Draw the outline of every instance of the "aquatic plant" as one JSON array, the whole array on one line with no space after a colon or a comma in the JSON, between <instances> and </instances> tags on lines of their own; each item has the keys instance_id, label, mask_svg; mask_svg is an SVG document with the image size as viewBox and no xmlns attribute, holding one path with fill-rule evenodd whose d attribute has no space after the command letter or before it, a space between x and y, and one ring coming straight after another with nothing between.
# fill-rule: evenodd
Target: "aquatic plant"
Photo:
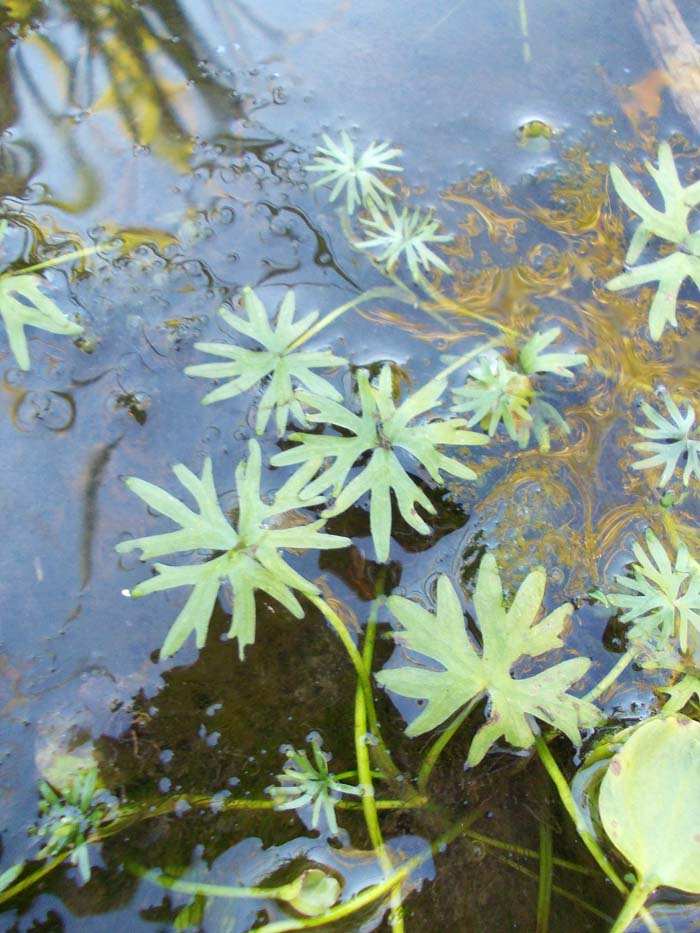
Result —
<instances>
[{"instance_id":1,"label":"aquatic plant","mask_svg":"<svg viewBox=\"0 0 700 933\"><path fill-rule=\"evenodd\" d=\"M329 771L330 754L324 753L316 739L310 741L313 763L305 750L287 750L288 763L281 774L277 775L278 785L273 785L267 788L267 792L273 799L277 810L298 810L311 806L311 824L314 829L319 829L320 819L322 813L331 836L339 833L335 810L336 802L344 795L361 796L363 792L362 788L339 781Z\"/></svg>"},{"instance_id":2,"label":"aquatic plant","mask_svg":"<svg viewBox=\"0 0 700 933\"><path fill-rule=\"evenodd\" d=\"M624 610L620 621L630 624L628 638L637 642L663 646L676 637L684 654L688 650L689 626L700 633L700 569L695 561L691 560L687 546L680 544L673 565L666 550L649 528L646 533L647 555L639 541L632 545L637 562L631 566L632 576L616 576L615 581L619 590L606 595L610 604Z\"/></svg>"},{"instance_id":3,"label":"aquatic plant","mask_svg":"<svg viewBox=\"0 0 700 933\"><path fill-rule=\"evenodd\" d=\"M628 928L652 893L662 886L700 895L700 854L698 850L698 837L700 833L700 801L697 794L697 786L700 775L700 724L685 717L655 717L634 729L619 751L610 761L600 787L598 807L605 831L615 846L635 869L636 881L610 933L621 933Z\"/></svg>"},{"instance_id":4,"label":"aquatic plant","mask_svg":"<svg viewBox=\"0 0 700 933\"><path fill-rule=\"evenodd\" d=\"M404 205L399 215L391 202L379 209L372 204L369 217L360 217L360 223L365 227L366 239L353 243L359 250L376 251L376 261L385 265L387 272L392 273L401 258L405 259L414 282L422 281L423 273L435 268L446 274L452 274L448 265L430 248L429 244L451 242L453 237L447 234L438 234L439 224L430 211L424 213L419 209L410 209Z\"/></svg>"},{"instance_id":5,"label":"aquatic plant","mask_svg":"<svg viewBox=\"0 0 700 933\"><path fill-rule=\"evenodd\" d=\"M533 746L535 733L533 716L563 732L577 746L581 741L580 729L595 726L601 715L594 705L569 694L568 690L588 672L590 659L582 657L562 661L528 677L513 677L513 670L523 658L537 658L564 645L561 637L573 607L566 603L538 621L547 578L543 569L533 570L522 583L508 609L505 605L502 585L495 557L487 553L480 563L473 603L482 643L480 654L466 629L460 600L449 578L443 574L438 578L436 612L432 614L404 596L390 596L386 603L402 627L394 638L411 653L410 665L385 669L376 675L378 682L396 694L425 701L425 707L406 729L407 736L417 736L440 726L465 707L468 714L485 694L489 697L488 718L472 740L466 764L474 767L501 737L517 748L525 749Z\"/></svg>"},{"instance_id":6,"label":"aquatic plant","mask_svg":"<svg viewBox=\"0 0 700 933\"><path fill-rule=\"evenodd\" d=\"M574 378L571 367L587 364L587 355L565 352L544 352L559 337L561 330L555 327L543 333L535 333L522 348L518 356L517 369L511 368L501 354L492 351L477 359L464 384L452 390L454 402L450 409L457 413L466 412L471 414L466 426L482 425L490 437L494 436L499 424L503 423L511 439L523 449L528 446L532 433L543 451L549 450L550 444L549 423L568 433L570 429L566 421L553 405L547 402L533 377L546 372L566 378Z\"/></svg>"},{"instance_id":7,"label":"aquatic plant","mask_svg":"<svg viewBox=\"0 0 700 933\"><path fill-rule=\"evenodd\" d=\"M154 564L157 575L133 588L131 595L137 597L170 588L193 585L193 590L169 631L161 650L162 659L173 655L193 633L198 649L204 645L213 608L222 582L227 580L233 592L233 613L228 638L237 638L241 659L247 646L255 641L255 590L265 592L298 618L303 617L303 609L293 591L316 595L320 590L286 563L281 553L282 549L321 549L346 547L351 540L343 536L320 533L325 523L323 519L285 527L274 527L285 513L319 504L324 500L321 496L301 497L301 492L318 468L320 461L311 461L287 480L277 491L271 504L264 502L260 495L261 453L257 443L251 439L248 448L248 459L239 463L235 475L238 498L238 519L235 528L221 510L214 484L211 459L206 458L200 478L180 463L172 469L180 482L195 500L200 512L194 512L171 494L151 483L133 477L126 480L127 486L151 508L181 526L181 530L124 541L116 547L122 553L140 548L142 560L185 551L206 550L220 554L202 563L175 566Z\"/></svg>"},{"instance_id":8,"label":"aquatic plant","mask_svg":"<svg viewBox=\"0 0 700 933\"><path fill-rule=\"evenodd\" d=\"M642 470L663 466L663 470L657 484L661 488L668 483L681 459L685 458L682 481L687 486L692 475L700 481L700 437L694 438L690 436L695 420L695 411L689 404L684 415L668 393L664 392L661 397L668 413L668 418L643 401L641 407L647 418L655 426L651 428L635 426L635 431L649 440L635 444L635 449L649 453L652 455L631 465L634 470Z\"/></svg>"},{"instance_id":9,"label":"aquatic plant","mask_svg":"<svg viewBox=\"0 0 700 933\"><path fill-rule=\"evenodd\" d=\"M69 860L78 870L80 879L84 884L91 879L88 838L97 830L115 800L99 784L99 773L97 767L92 767L77 774L61 789L55 788L44 780L39 786L41 796L39 802L41 817L34 830L36 836L44 841L38 857L46 859L57 856L66 851L70 852Z\"/></svg>"},{"instance_id":10,"label":"aquatic plant","mask_svg":"<svg viewBox=\"0 0 700 933\"><path fill-rule=\"evenodd\" d=\"M394 195L393 191L377 177L376 172L400 172L402 168L391 161L402 154L400 149L391 147L391 143L377 143L373 141L362 153L356 155L355 145L345 131L341 131L339 144L332 141L327 135L323 134L324 147L317 147L313 163L306 165L306 171L320 172L324 175L314 183L314 187L333 184L329 199L332 203L345 191L347 213L352 214L356 207L377 207L384 209Z\"/></svg>"},{"instance_id":11,"label":"aquatic plant","mask_svg":"<svg viewBox=\"0 0 700 933\"><path fill-rule=\"evenodd\" d=\"M289 435L298 445L274 456L270 462L276 466L302 463L306 465L331 457L334 462L306 487L302 495L314 496L330 489L335 504L323 512L325 518L341 514L367 492L370 496L370 526L377 559L383 562L388 559L392 523L391 494L393 490L400 513L410 526L422 534L429 534L429 527L416 510L417 504L430 514L435 514L435 508L421 488L411 478L397 456L397 451L404 450L426 469L435 482L442 484L442 471L466 480L475 480L476 474L466 464L441 452L442 445L480 445L489 441L486 436L467 430L465 419L455 419L412 422L426 415L436 407L446 388L446 380L434 379L412 394L397 407L394 400L391 367L384 365L375 386L371 385L367 371L357 371L357 385L361 408L359 415L331 400L300 391L299 398L309 408L316 408L307 415L311 422L331 424L347 432L345 436L298 433ZM349 473L360 458L371 452L368 462L348 484Z\"/></svg>"},{"instance_id":12,"label":"aquatic plant","mask_svg":"<svg viewBox=\"0 0 700 933\"><path fill-rule=\"evenodd\" d=\"M659 340L666 325L677 327L676 304L679 290L686 278L691 278L700 290L700 232L689 232L688 219L690 212L700 204L700 181L685 188L681 185L669 143L663 142L659 146L658 169L648 161L644 164L657 186L664 202L664 211L654 208L627 179L617 165L611 165L610 174L616 191L625 204L642 219L630 242L625 262L632 266L637 260L653 235L677 245L678 250L657 260L633 268L615 277L607 283L607 288L614 291L623 290L658 281L658 288L649 310L649 329L652 340Z\"/></svg>"},{"instance_id":13,"label":"aquatic plant","mask_svg":"<svg viewBox=\"0 0 700 933\"><path fill-rule=\"evenodd\" d=\"M250 287L243 290L243 304L247 321L223 308L219 309L220 316L230 327L260 344L264 350L253 350L223 342L198 342L194 348L231 361L192 365L185 368L186 375L219 380L230 380L210 391L203 399L202 404L210 404L236 396L268 380L264 393L258 404L255 426L257 434L264 434L271 414L275 412L277 432L281 436L285 431L290 415L301 425L306 425L303 409L295 393L293 379L311 391L339 402L343 397L329 382L311 370L322 368L328 369L344 365L345 360L327 351L294 351L293 345L317 321L318 313L313 311L294 323L295 299L293 290L287 290L280 306L275 328L271 327L264 305Z\"/></svg>"}]
</instances>

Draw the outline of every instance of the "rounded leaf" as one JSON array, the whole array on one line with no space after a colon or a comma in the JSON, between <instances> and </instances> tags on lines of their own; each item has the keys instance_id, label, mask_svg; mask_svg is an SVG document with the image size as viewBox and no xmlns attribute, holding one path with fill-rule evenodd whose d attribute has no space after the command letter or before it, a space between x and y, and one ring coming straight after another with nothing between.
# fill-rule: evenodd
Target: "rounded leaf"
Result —
<instances>
[{"instance_id":1,"label":"rounded leaf","mask_svg":"<svg viewBox=\"0 0 700 933\"><path fill-rule=\"evenodd\" d=\"M654 718L640 726L612 759L601 785L598 809L606 832L616 847L636 869L640 883L651 889L664 885L692 893L700 893L700 724L681 716Z\"/></svg>"},{"instance_id":2,"label":"rounded leaf","mask_svg":"<svg viewBox=\"0 0 700 933\"><path fill-rule=\"evenodd\" d=\"M307 917L315 917L323 915L337 902L341 888L340 884L336 878L320 869L307 869L298 879L298 891L292 896L285 899L288 904L300 914Z\"/></svg>"}]
</instances>

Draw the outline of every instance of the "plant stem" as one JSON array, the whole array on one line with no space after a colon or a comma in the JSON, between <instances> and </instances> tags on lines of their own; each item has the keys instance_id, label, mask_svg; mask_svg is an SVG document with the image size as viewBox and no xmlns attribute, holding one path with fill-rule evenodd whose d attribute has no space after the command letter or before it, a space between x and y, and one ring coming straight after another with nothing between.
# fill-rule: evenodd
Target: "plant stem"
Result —
<instances>
[{"instance_id":1,"label":"plant stem","mask_svg":"<svg viewBox=\"0 0 700 933\"><path fill-rule=\"evenodd\" d=\"M653 888L638 880L635 885L629 893L627 899L610 932L611 933L623 933L640 912ZM654 922L654 928L659 929Z\"/></svg>"},{"instance_id":2,"label":"plant stem","mask_svg":"<svg viewBox=\"0 0 700 933\"><path fill-rule=\"evenodd\" d=\"M553 892L575 904L583 909L608 922L612 919L606 914L586 901L563 888L555 884L551 886ZM535 872L504 856L500 856L498 860L502 863L528 877L534 880L538 877Z\"/></svg>"},{"instance_id":3,"label":"plant stem","mask_svg":"<svg viewBox=\"0 0 700 933\"><path fill-rule=\"evenodd\" d=\"M343 903L339 904L327 911L320 917L284 920L271 923L258 928L258 933L288 933L292 931L308 929L329 925L335 921L347 918L384 897L413 873L417 868L460 836L465 834L471 825L483 816L484 808L480 808L462 819L431 844L430 848L406 862L389 877L361 892Z\"/></svg>"},{"instance_id":4,"label":"plant stem","mask_svg":"<svg viewBox=\"0 0 700 933\"><path fill-rule=\"evenodd\" d=\"M504 850L512 855L539 860L540 854L536 850L516 845L507 841L496 839L471 830L464 833L465 837L488 846ZM598 877L597 871L582 865L559 858L553 856L553 864L558 867L589 876Z\"/></svg>"},{"instance_id":5,"label":"plant stem","mask_svg":"<svg viewBox=\"0 0 700 933\"><path fill-rule=\"evenodd\" d=\"M424 794L426 790L432 772L441 753L468 717L482 697L478 696L472 699L444 731L439 735L426 754L418 774L417 785L419 793Z\"/></svg>"},{"instance_id":6,"label":"plant stem","mask_svg":"<svg viewBox=\"0 0 700 933\"><path fill-rule=\"evenodd\" d=\"M288 349L292 350L297 348L330 324L347 311L370 300L377 298L399 297L396 289L392 288L381 287L367 291L329 312L314 324L291 344Z\"/></svg>"},{"instance_id":7,"label":"plant stem","mask_svg":"<svg viewBox=\"0 0 700 933\"><path fill-rule=\"evenodd\" d=\"M627 897L628 888L620 878L596 841L587 829L583 818L573 797L567 781L550 751L546 742L538 735L535 740L538 753L545 768L556 788L563 805L574 824L579 835L596 862L620 893Z\"/></svg>"},{"instance_id":8,"label":"plant stem","mask_svg":"<svg viewBox=\"0 0 700 933\"><path fill-rule=\"evenodd\" d=\"M10 900L40 880L69 858L72 854L73 850L69 849L43 865L35 871L11 885L0 893L0 904Z\"/></svg>"},{"instance_id":9,"label":"plant stem","mask_svg":"<svg viewBox=\"0 0 700 933\"><path fill-rule=\"evenodd\" d=\"M450 298L440 291L421 274L415 281L433 301L443 308L464 317L465 316L484 324L489 327L497 329L503 333L515 338L520 336L518 332L506 325L488 318L477 312L463 306L457 301Z\"/></svg>"},{"instance_id":10,"label":"plant stem","mask_svg":"<svg viewBox=\"0 0 700 933\"><path fill-rule=\"evenodd\" d=\"M379 822L375 799L370 760L367 745L367 735L368 727L367 708L362 685L358 677L355 700L354 738L359 782L363 789L362 805L369 837L385 877L391 874L393 866L385 846ZM366 628L362 657L365 671L371 670L376 636L377 616L380 599L375 599L372 604ZM404 933L400 883L392 891L392 907L390 917L390 926L393 933Z\"/></svg>"},{"instance_id":11,"label":"plant stem","mask_svg":"<svg viewBox=\"0 0 700 933\"><path fill-rule=\"evenodd\" d=\"M635 659L637 655L637 648L629 648L618 660L608 673L587 693L581 699L585 701L593 702L603 695L607 690L619 677L622 673Z\"/></svg>"},{"instance_id":12,"label":"plant stem","mask_svg":"<svg viewBox=\"0 0 700 933\"><path fill-rule=\"evenodd\" d=\"M546 820L540 820L539 825L540 845L536 929L537 933L547 933L549 926L549 921L552 891L553 853L551 824Z\"/></svg>"},{"instance_id":13,"label":"plant stem","mask_svg":"<svg viewBox=\"0 0 700 933\"><path fill-rule=\"evenodd\" d=\"M276 887L248 887L221 885L202 882L193 882L185 881L165 875L159 875L152 871L147 871L134 863L127 863L127 868L142 879L178 893L211 897L223 897L231 899L245 899L264 898L276 900L288 900L298 894L298 885L296 881Z\"/></svg>"},{"instance_id":14,"label":"plant stem","mask_svg":"<svg viewBox=\"0 0 700 933\"><path fill-rule=\"evenodd\" d=\"M26 274L67 263L73 260L85 257L96 253L101 250L109 248L115 244L108 243L98 246L88 247L66 254L55 257L23 268L17 272L8 272L0 275L0 279L20 274Z\"/></svg>"},{"instance_id":15,"label":"plant stem","mask_svg":"<svg viewBox=\"0 0 700 933\"><path fill-rule=\"evenodd\" d=\"M528 65L531 61L531 50L529 38L528 21L526 4L526 0L519 0L519 13L523 53L523 62Z\"/></svg>"}]
</instances>

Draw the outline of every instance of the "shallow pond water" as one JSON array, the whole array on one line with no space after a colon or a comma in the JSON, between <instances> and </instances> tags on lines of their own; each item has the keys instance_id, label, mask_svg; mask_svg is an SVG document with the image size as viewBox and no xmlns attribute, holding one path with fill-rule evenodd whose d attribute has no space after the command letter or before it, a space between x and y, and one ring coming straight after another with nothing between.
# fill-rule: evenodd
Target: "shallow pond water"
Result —
<instances>
[{"instance_id":1,"label":"shallow pond water","mask_svg":"<svg viewBox=\"0 0 700 933\"><path fill-rule=\"evenodd\" d=\"M236 515L235 469L255 432L254 392L202 408L205 383L182 372L205 359L194 343L232 339L216 312L223 303L240 313L241 288L251 285L271 311L293 287L298 309L326 312L387 281L347 237L327 191L305 170L324 134L400 145L402 173L392 184L411 204L431 209L453 241L439 250L453 273L438 283L452 303L432 314L387 295L342 315L310 344L350 359L351 371L330 376L336 389L352 393L356 369L390 362L401 392L420 386L450 360L494 336L490 321L524 334L559 325L564 349L586 353L591 363L568 382L545 377L543 389L565 415L571 433L553 430L551 450L519 449L501 429L490 445L467 449L477 482L450 477L442 490L418 469L416 476L437 510L425 537L397 517L386 567L374 561L366 499L327 523L326 532L353 537L353 549L293 554L294 568L316 582L358 644L380 588L432 604L440 572L463 584L467 606L482 554L494 550L509 594L536 565L548 570L547 610L569 600L575 608L564 655L593 658L582 693L625 652L624 630L612 610L588 597L632 561L631 544L649 523L659 528L659 494L647 472L631 471L640 403L665 385L687 399L698 398L698 303L691 287L682 292L678 327L654 344L647 331L648 295L603 288L622 268L632 217L611 198L607 164L614 159L638 182L661 140L670 139L687 178L700 177L696 131L675 105L636 20L636 1L493 0L260 2L163 0L13 0L0 7L0 197L8 228L1 262L13 272L81 247L98 246L94 254L42 272L42 289L85 330L79 339L29 330L30 370L20 370L0 332L0 482L4 534L0 557L2 864L37 859L38 780L58 781L81 761L96 763L102 782L133 821L91 849L92 875L84 886L66 862L3 905L2 928L15 931L167 930L243 931L295 915L286 905L259 897L236 900L166 890L142 875L154 868L191 881L243 886L281 884L300 866L319 865L342 882L345 901L383 877L361 807L339 810L341 832L329 840L312 829L310 808L277 812L265 792L285 765L284 751L320 734L336 775L355 768L356 677L340 640L309 601L300 621L265 595L257 602L257 638L240 661L237 641L227 640L232 598L222 589L201 651L191 637L174 657L160 662L158 652L185 599L182 588L134 600L128 592L150 572L135 553L116 554L118 542L171 529L121 482L135 475L179 495L171 466L183 463L198 474L209 456L223 507ZM379 811L390 864L417 863L402 887L406 931L608 930L621 898L587 854L536 756L500 745L476 768L464 769L471 725L441 754L430 784L430 804ZM375 697L383 738L403 776L417 774L431 737L405 738L417 704L376 688ZM623 722L656 703L649 678L630 668L602 702L606 715ZM398 930L384 900L332 927L347 930ZM262 437L264 498L280 485L268 459L281 448L270 429ZM697 542L697 498L678 505L678 522L689 544ZM550 849L575 870L555 866L546 921L541 867ZM697 929L698 912L679 902L664 929ZM582 759L564 739L551 745L569 778ZM378 671L393 653L384 614L373 667ZM692 35L700 36L700 13L690 1L676 3ZM456 838L431 855L429 846L450 833Z\"/></svg>"}]
</instances>

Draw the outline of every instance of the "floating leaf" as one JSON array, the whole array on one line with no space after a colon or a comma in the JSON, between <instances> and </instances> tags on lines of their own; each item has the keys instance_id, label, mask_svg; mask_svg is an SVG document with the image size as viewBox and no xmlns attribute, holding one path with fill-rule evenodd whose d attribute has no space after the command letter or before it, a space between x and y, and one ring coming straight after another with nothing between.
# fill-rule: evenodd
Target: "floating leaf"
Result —
<instances>
[{"instance_id":1,"label":"floating leaf","mask_svg":"<svg viewBox=\"0 0 700 933\"><path fill-rule=\"evenodd\" d=\"M383 562L388 559L392 520L391 491L395 495L400 512L409 525L421 534L428 534L430 529L417 512L416 504L432 515L437 511L421 488L411 479L394 452L400 448L409 453L424 466L434 481L443 484L441 470L470 481L477 475L461 461L444 455L439 448L443 445L473 445L489 442L485 435L466 430L466 420L453 418L445 421L422 421L414 426L408 423L435 408L447 384L440 380L432 380L396 407L393 397L391 369L388 365L382 368L376 388L370 384L368 374L361 370L356 374L362 414L356 414L332 400L302 392L298 395L307 407L317 410L308 414L309 420L318 423L330 423L347 432L345 437L301 433L289 436L300 444L276 455L270 460L273 465L319 462L325 458L333 458L334 463L309 484L303 494L313 497L331 488L335 501L334 507L324 510L324 517L339 515L366 493L370 494L370 525L377 559ZM359 474L345 485L351 469L362 456L370 451L371 457Z\"/></svg>"},{"instance_id":2,"label":"floating leaf","mask_svg":"<svg viewBox=\"0 0 700 933\"><path fill-rule=\"evenodd\" d=\"M322 916L337 902L341 889L340 882L331 874L320 869L306 869L297 880L299 886L298 893L286 897L286 903L303 916L310 917Z\"/></svg>"},{"instance_id":3,"label":"floating leaf","mask_svg":"<svg viewBox=\"0 0 700 933\"><path fill-rule=\"evenodd\" d=\"M532 420L528 410L534 391L528 375L511 370L500 355L482 357L471 371L465 384L453 390L454 403L450 409L457 413L465 412L471 415L467 423L468 428L480 423L492 438L502 421L512 440L518 442L521 436L522 422Z\"/></svg>"},{"instance_id":4,"label":"floating leaf","mask_svg":"<svg viewBox=\"0 0 700 933\"><path fill-rule=\"evenodd\" d=\"M686 673L678 682L672 685L665 686L657 688L659 691L667 694L669 698L665 703L663 707L664 713L679 712L683 709L694 695L700 702L700 675L693 673Z\"/></svg>"},{"instance_id":5,"label":"floating leaf","mask_svg":"<svg viewBox=\"0 0 700 933\"><path fill-rule=\"evenodd\" d=\"M637 450L651 453L651 456L632 464L632 469L641 470L663 466L663 470L657 485L661 487L667 484L682 457L686 457L682 480L684 485L688 485L691 476L695 475L696 479L700 480L700 439L691 438L690 434L695 420L695 412L689 404L684 415L667 392L662 397L670 418L666 418L646 403L642 402L642 411L655 427L651 428L634 427L638 433L649 440L634 445Z\"/></svg>"},{"instance_id":6,"label":"floating leaf","mask_svg":"<svg viewBox=\"0 0 700 933\"><path fill-rule=\"evenodd\" d=\"M19 367L26 372L30 367L30 359L24 328L28 326L37 327L50 333L75 336L83 332L83 328L65 316L53 301L40 291L39 286L41 279L35 275L17 273L0 275L0 315L4 322L11 350Z\"/></svg>"},{"instance_id":7,"label":"floating leaf","mask_svg":"<svg viewBox=\"0 0 700 933\"><path fill-rule=\"evenodd\" d=\"M652 282L658 282L658 288L649 312L650 335L653 340L659 340L666 325L676 326L676 305L679 289L684 280L690 276L700 289L700 237L688 231L688 218L691 210L700 203L700 181L684 188L680 182L670 146L664 142L659 145L658 169L647 161L645 165L658 187L664 202L664 211L654 208L626 178L616 164L611 165L610 172L613 183L618 194L628 207L640 216L641 221L632 238L626 257L628 265L636 262L651 237L656 236L681 246L680 251L622 273L607 283L607 288L614 291L635 287Z\"/></svg>"},{"instance_id":8,"label":"floating leaf","mask_svg":"<svg viewBox=\"0 0 700 933\"><path fill-rule=\"evenodd\" d=\"M678 637L681 651L685 653L688 649L688 626L700 632L700 574L685 545L679 546L673 566L665 549L651 530L647 530L646 539L649 556L638 542L633 543L633 551L638 563L632 565L632 577L617 575L615 579L617 585L627 592L608 593L606 598L609 603L624 610L620 620L624 623L632 623L628 636L632 641L661 646L673 637Z\"/></svg>"},{"instance_id":9,"label":"floating leaf","mask_svg":"<svg viewBox=\"0 0 700 933\"><path fill-rule=\"evenodd\" d=\"M257 411L255 428L258 434L264 433L273 410L276 416L276 425L279 436L284 433L290 414L302 425L306 424L303 410L295 393L293 379L305 386L308 390L338 401L343 398L330 383L311 370L344 365L346 361L328 351L296 351L291 349L294 343L318 319L318 312L313 312L294 323L295 299L292 289L288 290L280 306L275 329L271 327L266 309L250 287L243 288L243 303L247 321L221 307L219 314L232 328L260 344L265 350L253 350L222 342L197 342L196 349L224 358L227 362L206 363L185 367L185 373L190 376L229 380L211 391L202 399L202 404L211 404L240 394L269 379Z\"/></svg>"},{"instance_id":10,"label":"floating leaf","mask_svg":"<svg viewBox=\"0 0 700 933\"><path fill-rule=\"evenodd\" d=\"M635 867L637 882L613 930L620 933L631 923L651 892L662 885L700 895L700 724L681 716L669 717L655 717L634 730L621 749L611 760L601 785L598 804L601 819L607 834L619 852Z\"/></svg>"},{"instance_id":11,"label":"floating leaf","mask_svg":"<svg viewBox=\"0 0 700 933\"><path fill-rule=\"evenodd\" d=\"M314 186L334 184L329 200L333 202L345 189L347 210L351 215L356 206L369 207L373 205L381 208L385 207L388 198L394 197L394 193L375 175L376 171L401 172L401 167L392 163L391 160L401 155L401 149L391 148L390 143L373 143L357 157L355 153L355 146L345 131L342 131L340 144L333 142L327 135L323 135L324 147L319 147L314 156L314 164L305 166L307 171L324 173L324 177L315 182Z\"/></svg>"},{"instance_id":12,"label":"floating leaf","mask_svg":"<svg viewBox=\"0 0 700 933\"><path fill-rule=\"evenodd\" d=\"M576 375L569 368L588 364L588 357L584 354L565 352L544 352L560 335L562 330L558 327L553 327L544 332L537 332L529 339L520 352L519 361L524 373L531 374L549 372L562 377L572 378Z\"/></svg>"},{"instance_id":13,"label":"floating leaf","mask_svg":"<svg viewBox=\"0 0 700 933\"><path fill-rule=\"evenodd\" d=\"M464 706L486 694L489 699L489 718L474 737L466 764L478 765L490 747L502 737L517 748L529 748L534 742L534 716L564 732L574 744L580 744L580 729L596 725L600 714L593 704L570 695L567 690L587 672L591 659L581 657L563 661L529 677L513 677L513 669L524 658L535 658L562 646L561 635L573 608L566 603L539 621L546 580L544 569L533 570L523 581L509 609L505 608L502 586L495 557L487 553L480 564L473 602L483 646L480 654L466 629L459 597L446 574L438 579L436 613L430 613L409 599L391 595L386 603L403 628L394 638L425 661L411 658L410 665L381 671L377 676L378 682L399 695L425 700L426 706L405 732L415 737L441 725Z\"/></svg>"},{"instance_id":14,"label":"floating leaf","mask_svg":"<svg viewBox=\"0 0 700 933\"><path fill-rule=\"evenodd\" d=\"M175 465L173 472L196 502L200 512L194 512L169 493L152 484L136 478L127 479L127 486L149 506L181 526L181 530L121 542L116 548L121 554L140 547L142 560L183 551L204 550L223 553L203 563L178 566L155 564L156 576L137 585L130 594L135 597L170 588L191 585L193 589L184 607L171 627L161 650L161 658L171 657L194 632L198 649L204 647L210 619L221 583L227 580L233 591L233 614L228 636L238 638L240 657L255 638L255 590L264 591L299 619L305 614L292 590L318 595L319 589L284 562L279 549L326 549L348 546L350 538L320 533L324 520L288 527L273 527L284 513L318 504L324 497L300 498L300 492L318 468L319 461L311 462L292 476L277 492L271 505L260 499L261 455L259 445L251 439L248 460L240 462L235 472L239 506L237 529L232 525L221 510L213 481L211 460L206 458L200 479L182 464Z\"/></svg>"}]
</instances>

